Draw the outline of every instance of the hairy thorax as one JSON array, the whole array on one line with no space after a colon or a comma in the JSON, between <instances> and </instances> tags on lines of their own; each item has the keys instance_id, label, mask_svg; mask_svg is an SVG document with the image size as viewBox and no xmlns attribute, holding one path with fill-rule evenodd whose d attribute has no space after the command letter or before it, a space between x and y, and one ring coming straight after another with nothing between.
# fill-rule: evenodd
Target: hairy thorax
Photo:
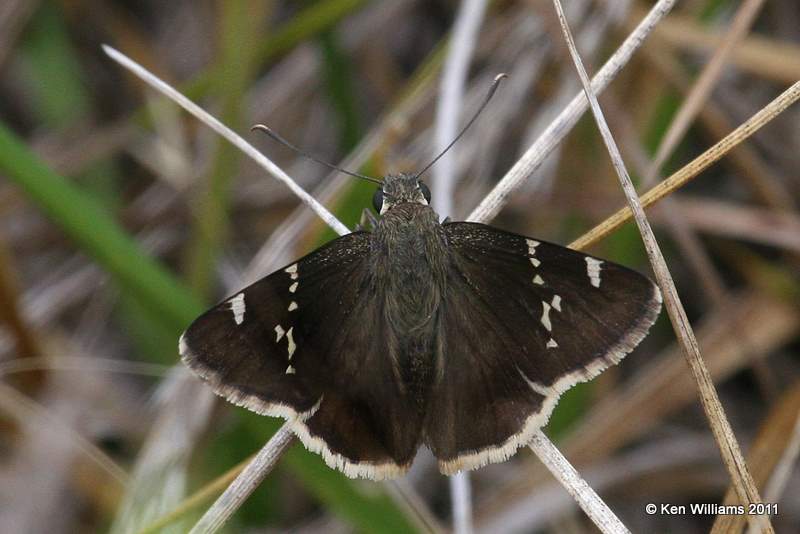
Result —
<instances>
[{"instance_id":1,"label":"hairy thorax","mask_svg":"<svg viewBox=\"0 0 800 534\"><path fill-rule=\"evenodd\" d=\"M383 307L384 323L389 330L386 334L387 352L404 371L402 378L404 382L423 387L433 367L434 346L438 322L438 314L445 285L446 264L448 260L445 237L437 215L430 207L415 203L406 203L395 206L380 219L373 235L372 272L376 290L383 294Z\"/></svg>"}]
</instances>

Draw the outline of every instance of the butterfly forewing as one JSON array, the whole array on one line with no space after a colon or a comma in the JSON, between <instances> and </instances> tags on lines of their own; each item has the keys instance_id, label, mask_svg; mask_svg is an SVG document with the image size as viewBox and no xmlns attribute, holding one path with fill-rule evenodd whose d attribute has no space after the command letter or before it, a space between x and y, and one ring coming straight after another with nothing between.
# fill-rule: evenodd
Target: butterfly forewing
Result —
<instances>
[{"instance_id":1,"label":"butterfly forewing","mask_svg":"<svg viewBox=\"0 0 800 534\"><path fill-rule=\"evenodd\" d=\"M292 428L308 448L323 455L327 463L351 476L378 478L398 475L408 467L419 444L422 422L400 390L383 344L380 307L381 289L376 287L365 264L369 258L370 242L368 233L356 232L340 238L266 277L232 296L197 319L181 338L181 353L185 362L210 383L216 392L231 401L262 414L284 417L292 421Z\"/></svg>"},{"instance_id":2,"label":"butterfly forewing","mask_svg":"<svg viewBox=\"0 0 800 534\"><path fill-rule=\"evenodd\" d=\"M445 223L452 265L440 320L440 374L431 394L425 428L425 439L446 473L504 460L528 441L534 431L546 423L559 395L575 383L588 380L623 357L642 339L660 311L660 292L650 280L630 269L559 246L474 223Z\"/></svg>"}]
</instances>

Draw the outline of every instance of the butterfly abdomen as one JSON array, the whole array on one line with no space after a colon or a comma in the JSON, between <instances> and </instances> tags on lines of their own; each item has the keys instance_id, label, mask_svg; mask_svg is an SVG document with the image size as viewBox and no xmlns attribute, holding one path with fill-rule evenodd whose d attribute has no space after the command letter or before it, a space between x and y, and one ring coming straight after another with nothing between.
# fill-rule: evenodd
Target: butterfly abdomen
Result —
<instances>
[{"instance_id":1,"label":"butterfly abdomen","mask_svg":"<svg viewBox=\"0 0 800 534\"><path fill-rule=\"evenodd\" d=\"M434 362L434 344L438 327L441 298L445 288L447 254L446 241L436 214L430 207L413 203L396 205L381 219L373 235L372 259L373 273L378 289L382 294L384 322L388 330L384 334L387 344L387 355L393 360L396 377L410 394L422 400L433 376Z\"/></svg>"}]
</instances>

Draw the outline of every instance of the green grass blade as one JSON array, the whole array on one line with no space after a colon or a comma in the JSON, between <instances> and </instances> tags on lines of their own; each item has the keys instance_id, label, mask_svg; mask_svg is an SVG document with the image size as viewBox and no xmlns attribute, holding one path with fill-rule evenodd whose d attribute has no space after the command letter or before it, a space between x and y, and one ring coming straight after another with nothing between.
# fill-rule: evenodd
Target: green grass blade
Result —
<instances>
[{"instance_id":1,"label":"green grass blade","mask_svg":"<svg viewBox=\"0 0 800 534\"><path fill-rule=\"evenodd\" d=\"M351 63L348 56L341 50L337 33L333 30L329 30L322 33L318 39L324 60L323 65L324 78L329 100L336 114L339 125L339 148L346 153L354 149L363 135L358 112L357 96L353 82Z\"/></svg>"},{"instance_id":2,"label":"green grass blade","mask_svg":"<svg viewBox=\"0 0 800 534\"><path fill-rule=\"evenodd\" d=\"M28 31L21 54L27 66L25 80L26 90L31 91L34 102L31 110L42 125L51 128L63 128L89 115L91 105L85 85L82 79L82 66L67 32L66 23L57 5L48 3L41 6Z\"/></svg>"},{"instance_id":3,"label":"green grass blade","mask_svg":"<svg viewBox=\"0 0 800 534\"><path fill-rule=\"evenodd\" d=\"M202 309L201 303L162 266L143 252L137 244L102 206L90 198L75 186L42 163L33 152L4 125L0 123L0 171L24 190L31 199L46 213L48 217L111 275L119 285L137 298L144 308L167 323L176 333L186 326Z\"/></svg>"},{"instance_id":4,"label":"green grass blade","mask_svg":"<svg viewBox=\"0 0 800 534\"><path fill-rule=\"evenodd\" d=\"M238 174L241 152L231 144L220 139L216 148L210 173L202 179L193 203L193 217L192 232L186 249L188 283L198 295L208 300L214 294L215 282L215 264L228 231L228 214L231 184L234 177ZM260 21L264 18L266 3L237 0L221 3L218 21L219 61L221 68L216 70L217 77L213 81L213 92L220 105L220 120L236 131L243 127L244 97L255 73L256 59L252 43L257 41L260 28Z\"/></svg>"}]
</instances>

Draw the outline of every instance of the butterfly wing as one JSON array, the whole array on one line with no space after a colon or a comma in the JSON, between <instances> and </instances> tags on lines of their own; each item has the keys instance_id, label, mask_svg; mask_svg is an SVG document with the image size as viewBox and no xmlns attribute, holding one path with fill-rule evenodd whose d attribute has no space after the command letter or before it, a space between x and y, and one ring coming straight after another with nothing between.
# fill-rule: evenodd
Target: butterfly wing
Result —
<instances>
[{"instance_id":1,"label":"butterfly wing","mask_svg":"<svg viewBox=\"0 0 800 534\"><path fill-rule=\"evenodd\" d=\"M625 267L559 246L474 223L452 223L444 225L452 257L452 268L443 302L440 329L439 375L431 394L424 432L425 441L439 460L440 469L447 474L505 460L528 442L535 430L545 425L560 394L577 383L586 381L620 360L639 343L660 312L661 298L658 288L648 278Z\"/></svg>"},{"instance_id":2,"label":"butterfly wing","mask_svg":"<svg viewBox=\"0 0 800 534\"><path fill-rule=\"evenodd\" d=\"M378 332L382 332L381 293L364 264L369 261L370 233L356 232L335 240L290 265L258 281L200 316L181 337L180 352L188 366L210 383L215 392L234 403L261 414L282 417L292 422L292 430L310 450L320 453L328 464L350 476L383 478L400 475L410 465L421 438L422 417L416 413L397 382Z\"/></svg>"}]
</instances>

